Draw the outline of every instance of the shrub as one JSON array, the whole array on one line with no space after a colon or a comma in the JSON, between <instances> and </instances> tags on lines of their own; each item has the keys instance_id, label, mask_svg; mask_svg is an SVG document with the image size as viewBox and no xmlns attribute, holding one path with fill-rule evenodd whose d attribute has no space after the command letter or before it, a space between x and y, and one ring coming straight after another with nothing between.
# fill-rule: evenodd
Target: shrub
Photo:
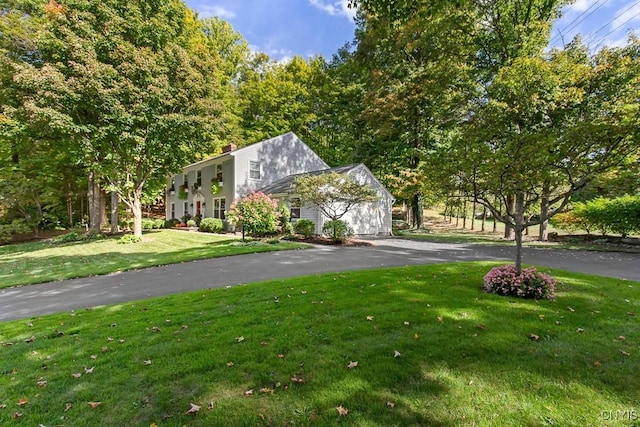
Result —
<instances>
[{"instance_id":1,"label":"shrub","mask_svg":"<svg viewBox=\"0 0 640 427\"><path fill-rule=\"evenodd\" d=\"M294 224L294 229L297 234L300 234L307 238L311 237L314 233L315 229L315 223L308 219L298 219Z\"/></svg>"},{"instance_id":2,"label":"shrub","mask_svg":"<svg viewBox=\"0 0 640 427\"><path fill-rule=\"evenodd\" d=\"M484 278L484 292L493 293L500 295L539 299L554 299L555 293L557 283L555 279L543 273L538 272L532 267L523 269L518 276L514 265L505 265L492 268Z\"/></svg>"},{"instance_id":3,"label":"shrub","mask_svg":"<svg viewBox=\"0 0 640 427\"><path fill-rule=\"evenodd\" d=\"M138 243L142 241L142 238L133 234L125 234L118 240L118 244L127 244Z\"/></svg>"},{"instance_id":4,"label":"shrub","mask_svg":"<svg viewBox=\"0 0 640 427\"><path fill-rule=\"evenodd\" d=\"M353 230L345 221L339 220L331 220L324 223L322 230L323 234L326 235L336 242L343 242L349 237L353 235Z\"/></svg>"},{"instance_id":5,"label":"shrub","mask_svg":"<svg viewBox=\"0 0 640 427\"><path fill-rule=\"evenodd\" d=\"M271 245L280 243L280 239L276 238L270 238L272 239L268 239L264 242Z\"/></svg>"},{"instance_id":6,"label":"shrub","mask_svg":"<svg viewBox=\"0 0 640 427\"><path fill-rule=\"evenodd\" d=\"M216 218L205 218L200 221L199 231L204 232L214 233L218 233L224 231L224 224L222 219Z\"/></svg>"},{"instance_id":7,"label":"shrub","mask_svg":"<svg viewBox=\"0 0 640 427\"><path fill-rule=\"evenodd\" d=\"M142 230L152 230L154 227L155 222L153 219L143 218L141 221Z\"/></svg>"},{"instance_id":8,"label":"shrub","mask_svg":"<svg viewBox=\"0 0 640 427\"><path fill-rule=\"evenodd\" d=\"M571 232L579 231L580 230L584 230L588 233L590 232L591 226L585 218L581 216L574 210L570 211L559 213L553 216L549 221L552 226L560 230Z\"/></svg>"},{"instance_id":9,"label":"shrub","mask_svg":"<svg viewBox=\"0 0 640 427\"><path fill-rule=\"evenodd\" d=\"M197 224L196 220L192 219L188 220L186 224L188 228L189 227L196 227L197 225Z\"/></svg>"},{"instance_id":10,"label":"shrub","mask_svg":"<svg viewBox=\"0 0 640 427\"><path fill-rule=\"evenodd\" d=\"M181 222L177 219L173 218L174 219L169 219L164 222L164 228L170 228L175 227Z\"/></svg>"},{"instance_id":11,"label":"shrub","mask_svg":"<svg viewBox=\"0 0 640 427\"><path fill-rule=\"evenodd\" d=\"M189 214L187 213L181 217L181 222L185 224L193 217Z\"/></svg>"},{"instance_id":12,"label":"shrub","mask_svg":"<svg viewBox=\"0 0 640 427\"><path fill-rule=\"evenodd\" d=\"M258 236L275 233L277 232L280 215L278 208L277 202L261 192L255 192L237 200L232 203L227 214L227 220L236 227L242 226L247 233L251 235Z\"/></svg>"},{"instance_id":13,"label":"shrub","mask_svg":"<svg viewBox=\"0 0 640 427\"><path fill-rule=\"evenodd\" d=\"M31 231L29 227L23 219L15 219L10 224L0 225L0 243L4 243L8 242L12 240L12 235L17 234L27 233Z\"/></svg>"},{"instance_id":14,"label":"shrub","mask_svg":"<svg viewBox=\"0 0 640 427\"><path fill-rule=\"evenodd\" d=\"M278 211L280 215L279 221L280 223L280 232L286 235L290 235L293 234L293 226L291 223L291 214L290 210L286 204L282 203L278 206Z\"/></svg>"}]
</instances>

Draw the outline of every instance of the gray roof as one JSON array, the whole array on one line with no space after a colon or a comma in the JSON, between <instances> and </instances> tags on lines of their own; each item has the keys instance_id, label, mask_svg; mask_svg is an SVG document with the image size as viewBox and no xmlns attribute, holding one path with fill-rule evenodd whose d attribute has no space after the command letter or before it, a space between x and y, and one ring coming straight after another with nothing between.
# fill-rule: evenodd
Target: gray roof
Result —
<instances>
[{"instance_id":1,"label":"gray roof","mask_svg":"<svg viewBox=\"0 0 640 427\"><path fill-rule=\"evenodd\" d=\"M354 164L315 171L291 175L288 176L259 189L258 191L267 194L287 194L292 192L295 181L296 178L302 176L308 176L325 174L334 172L340 174L346 174L363 164L359 163L358 164Z\"/></svg>"}]
</instances>

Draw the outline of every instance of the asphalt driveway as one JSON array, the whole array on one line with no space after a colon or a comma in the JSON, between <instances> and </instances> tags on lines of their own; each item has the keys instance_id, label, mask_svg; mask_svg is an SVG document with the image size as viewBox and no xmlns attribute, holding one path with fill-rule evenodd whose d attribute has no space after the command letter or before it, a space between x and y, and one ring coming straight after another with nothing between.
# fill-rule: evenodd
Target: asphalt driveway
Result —
<instances>
[{"instance_id":1,"label":"asphalt driveway","mask_svg":"<svg viewBox=\"0 0 640 427\"><path fill-rule=\"evenodd\" d=\"M375 247L345 247L317 246L311 249L253 254L189 262L107 275L27 286L0 290L0 321L32 317L45 314L118 303L144 298L194 290L228 286L271 279L340 271L461 261L492 260L513 260L514 247L422 242L393 238L375 240ZM636 281L640 281L640 254L577 251L525 248L523 252L523 262L542 267L553 267L567 270Z\"/></svg>"}]
</instances>

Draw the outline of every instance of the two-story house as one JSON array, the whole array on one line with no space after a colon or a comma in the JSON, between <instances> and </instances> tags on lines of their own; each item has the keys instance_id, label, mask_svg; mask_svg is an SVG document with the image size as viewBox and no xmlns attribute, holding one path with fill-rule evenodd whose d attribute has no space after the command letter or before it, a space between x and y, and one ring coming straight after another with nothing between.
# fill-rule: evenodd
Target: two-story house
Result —
<instances>
[{"instance_id":1,"label":"two-story house","mask_svg":"<svg viewBox=\"0 0 640 427\"><path fill-rule=\"evenodd\" d=\"M299 206L299 200L293 192L292 184L294 176L306 173L321 173L332 171L351 174L360 182L366 182L378 191L380 198L378 202L359 205L343 219L350 223L356 234L387 234L391 232L391 211L394 198L363 164L331 169L321 158L292 132L269 139L238 149L232 145L226 146L221 154L186 166L181 173L170 178L168 183L166 219L180 218L186 214L225 219L226 211L233 200L255 191L261 191L288 204L292 212L292 219L304 218L312 220L316 225L316 232L320 234L323 223L327 220L316 208Z\"/></svg>"}]
</instances>

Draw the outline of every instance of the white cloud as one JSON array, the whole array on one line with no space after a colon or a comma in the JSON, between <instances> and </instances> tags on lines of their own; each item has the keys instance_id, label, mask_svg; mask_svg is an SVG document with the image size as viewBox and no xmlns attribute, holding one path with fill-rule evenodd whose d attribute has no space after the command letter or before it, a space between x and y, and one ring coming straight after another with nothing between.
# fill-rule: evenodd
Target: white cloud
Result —
<instances>
[{"instance_id":1,"label":"white cloud","mask_svg":"<svg viewBox=\"0 0 640 427\"><path fill-rule=\"evenodd\" d=\"M309 3L313 6L333 16L344 16L350 19L353 19L355 15L355 8L347 8L348 0L331 1L327 2L326 0L309 0Z\"/></svg>"},{"instance_id":2,"label":"white cloud","mask_svg":"<svg viewBox=\"0 0 640 427\"><path fill-rule=\"evenodd\" d=\"M198 5L195 9L199 14L199 16L204 18L216 16L227 20L235 18L236 14L232 11L228 9L224 8L220 6Z\"/></svg>"}]
</instances>

